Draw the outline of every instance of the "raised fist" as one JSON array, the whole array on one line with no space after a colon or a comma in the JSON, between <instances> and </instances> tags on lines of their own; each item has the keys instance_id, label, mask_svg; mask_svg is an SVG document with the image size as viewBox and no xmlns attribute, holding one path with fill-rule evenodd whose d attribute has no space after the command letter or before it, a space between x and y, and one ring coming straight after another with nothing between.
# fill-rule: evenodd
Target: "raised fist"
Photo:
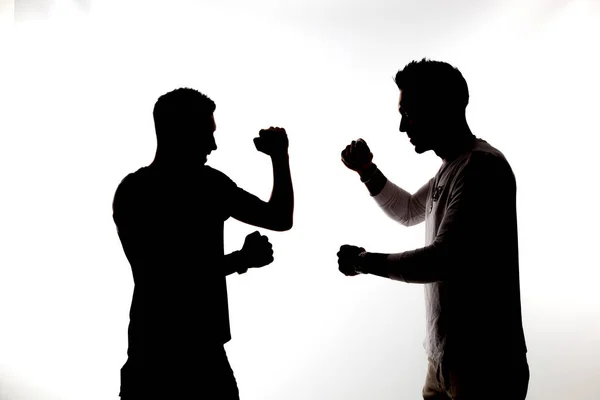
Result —
<instances>
[{"instance_id":1,"label":"raised fist","mask_svg":"<svg viewBox=\"0 0 600 400\"><path fill-rule=\"evenodd\" d=\"M339 271L348 276L354 276L360 274L356 270L354 266L358 264L359 258L359 254L365 251L365 248L349 245L342 245L338 253L337 252Z\"/></svg>"},{"instance_id":2,"label":"raised fist","mask_svg":"<svg viewBox=\"0 0 600 400\"><path fill-rule=\"evenodd\" d=\"M261 129L259 132L259 137L254 138L254 142L256 149L272 157L275 156L279 156L287 154L288 146L289 144L286 132L284 128L275 127L271 127L268 129Z\"/></svg>"},{"instance_id":3,"label":"raised fist","mask_svg":"<svg viewBox=\"0 0 600 400\"><path fill-rule=\"evenodd\" d=\"M246 236L244 244L241 250L247 263L246 268L258 268L269 264L274 261L272 245L266 236L262 235L257 231L256 231Z\"/></svg>"},{"instance_id":4,"label":"raised fist","mask_svg":"<svg viewBox=\"0 0 600 400\"><path fill-rule=\"evenodd\" d=\"M350 169L360 173L362 171L366 170L372 164L373 156L366 142L361 137L358 140L354 141L343 150L341 154L342 162Z\"/></svg>"}]
</instances>

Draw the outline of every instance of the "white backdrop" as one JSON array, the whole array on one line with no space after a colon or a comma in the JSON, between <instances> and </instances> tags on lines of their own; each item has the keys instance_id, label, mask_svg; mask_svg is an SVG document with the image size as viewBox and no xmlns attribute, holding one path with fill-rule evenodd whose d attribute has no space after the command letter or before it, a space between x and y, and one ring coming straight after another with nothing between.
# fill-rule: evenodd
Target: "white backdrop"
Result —
<instances>
[{"instance_id":1,"label":"white backdrop","mask_svg":"<svg viewBox=\"0 0 600 400\"><path fill-rule=\"evenodd\" d=\"M398 128L397 89L391 77L409 61L426 57L450 62L463 72L472 93L467 115L473 132L505 153L517 176L523 316L531 371L529 399L598 399L600 372L600 297L597 293L599 258L595 249L599 219L597 172L598 121L600 5L597 1L461 1L451 5L443 1L307 1L243 0L150 2L38 0L35 8L2 2L0 47L0 400L118 400L119 370L126 358L128 312L134 283L112 221L111 202L117 184L128 173L151 162L156 148L151 111L157 96L180 86L196 87L217 102L217 150L207 162L230 176L240 186L268 200L272 182L269 158L255 150L252 141L259 129L273 125L286 127L290 140L290 158L296 197L294 229L283 233L261 230L274 244L275 262L268 267L228 278L233 341L225 345L244 400L419 399L425 373L423 288L370 276L348 278L338 273L336 252L343 243L356 244L377 252L397 252L423 246L424 227L405 228L388 219L378 209L355 174L343 167L338 153L353 139L365 137L375 155L375 161L392 181L413 192L435 173L441 161L431 152L418 156ZM238 250L253 227L231 220L226 223L225 250ZM17 10L15 23L5 15Z\"/></svg>"}]
</instances>

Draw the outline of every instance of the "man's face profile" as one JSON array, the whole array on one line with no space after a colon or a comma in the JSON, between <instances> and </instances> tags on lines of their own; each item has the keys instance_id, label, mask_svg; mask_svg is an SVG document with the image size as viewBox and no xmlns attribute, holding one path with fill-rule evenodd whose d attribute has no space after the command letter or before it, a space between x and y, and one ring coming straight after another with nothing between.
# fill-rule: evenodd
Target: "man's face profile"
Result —
<instances>
[{"instance_id":1,"label":"man's face profile","mask_svg":"<svg viewBox=\"0 0 600 400\"><path fill-rule=\"evenodd\" d=\"M415 147L415 151L420 154L433 149L437 140L437 137L440 133L441 125L444 120L444 116L432 107L415 100L414 96L405 94L407 92L400 90L398 109L401 116L401 121L399 130L406 133L411 143Z\"/></svg>"},{"instance_id":2,"label":"man's face profile","mask_svg":"<svg viewBox=\"0 0 600 400\"><path fill-rule=\"evenodd\" d=\"M198 162L204 165L207 161L207 156L213 151L217 149L216 142L214 136L216 129L216 123L213 114L209 117L199 115L190 118L183 128L183 132L181 132L181 140L179 144L179 154L188 161L193 163Z\"/></svg>"},{"instance_id":3,"label":"man's face profile","mask_svg":"<svg viewBox=\"0 0 600 400\"><path fill-rule=\"evenodd\" d=\"M410 97L406 95L406 93L401 90L399 96L398 109L401 116L401 120L399 130L407 134L410 142L415 148L415 151L420 154L430 149L426 145L427 141L426 132L423 128L423 121L416 116L418 116L415 104L410 102Z\"/></svg>"},{"instance_id":4,"label":"man's face profile","mask_svg":"<svg viewBox=\"0 0 600 400\"><path fill-rule=\"evenodd\" d=\"M207 160L207 156L213 151L217 149L217 147L214 135L216 130L216 123L214 117L213 113L207 123L206 118L199 118L200 124L200 128L192 134L197 138L197 145L196 150L201 158L200 161L204 164Z\"/></svg>"}]
</instances>

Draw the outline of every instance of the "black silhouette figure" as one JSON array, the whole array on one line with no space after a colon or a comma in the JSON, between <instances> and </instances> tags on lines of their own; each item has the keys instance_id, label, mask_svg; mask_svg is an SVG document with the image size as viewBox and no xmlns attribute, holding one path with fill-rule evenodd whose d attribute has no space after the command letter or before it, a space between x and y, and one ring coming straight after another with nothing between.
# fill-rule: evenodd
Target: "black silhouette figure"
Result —
<instances>
[{"instance_id":1,"label":"black silhouette figure","mask_svg":"<svg viewBox=\"0 0 600 400\"><path fill-rule=\"evenodd\" d=\"M426 336L424 344L429 361L429 368L422 394L424 399L524 399L528 390L529 374L521 312L516 209L516 181L511 167L501 152L472 133L466 121L465 112L469 97L467 84L459 70L446 63L424 59L411 62L396 74L395 81L400 90L399 109L401 116L400 131L405 132L419 154L432 149L443 161L437 174L412 195L389 181L373 162L373 155L363 139L355 140L342 151L342 161L348 168L357 172L375 201L388 216L406 226L426 222L426 247L395 254L372 253L359 246L343 245L338 253L339 270L346 275L370 274L410 283L424 283L426 306Z\"/></svg>"},{"instance_id":2,"label":"black silhouette figure","mask_svg":"<svg viewBox=\"0 0 600 400\"><path fill-rule=\"evenodd\" d=\"M193 89L180 88L159 97L153 111L157 138L157 150L154 162L126 176L116 190L113 206L113 216L124 251L131 266L134 280L134 290L130 313L128 358L121 371L121 395L122 400L141 399L239 399L239 391L223 345L231 339L228 310L226 276L235 272L242 274L250 268L263 267L273 261L273 251L267 237L255 232L247 236L241 250L224 255L223 235L224 221L230 217L252 225L276 231L290 230L293 222L293 190L289 166L288 139L285 129L275 127L262 130L254 141L257 149L271 157L274 175L273 192L267 203L240 188L224 174L206 165L207 156L217 148L214 136L216 128L214 117L215 103L205 95Z\"/></svg>"}]
</instances>

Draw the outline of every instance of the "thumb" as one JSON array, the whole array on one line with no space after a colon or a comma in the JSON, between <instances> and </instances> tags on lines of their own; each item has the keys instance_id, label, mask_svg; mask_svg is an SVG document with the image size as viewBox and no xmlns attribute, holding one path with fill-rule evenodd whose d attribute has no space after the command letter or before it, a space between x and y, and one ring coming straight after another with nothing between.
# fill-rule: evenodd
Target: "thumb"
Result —
<instances>
[{"instance_id":1,"label":"thumb","mask_svg":"<svg viewBox=\"0 0 600 400\"><path fill-rule=\"evenodd\" d=\"M262 151L262 149L265 147L263 146L264 142L263 139L261 137L257 137L253 139L255 146L257 150Z\"/></svg>"},{"instance_id":2,"label":"thumb","mask_svg":"<svg viewBox=\"0 0 600 400\"><path fill-rule=\"evenodd\" d=\"M254 231L246 236L245 241L247 243L251 243L255 241L260 238L261 235L260 234L258 231Z\"/></svg>"}]
</instances>

